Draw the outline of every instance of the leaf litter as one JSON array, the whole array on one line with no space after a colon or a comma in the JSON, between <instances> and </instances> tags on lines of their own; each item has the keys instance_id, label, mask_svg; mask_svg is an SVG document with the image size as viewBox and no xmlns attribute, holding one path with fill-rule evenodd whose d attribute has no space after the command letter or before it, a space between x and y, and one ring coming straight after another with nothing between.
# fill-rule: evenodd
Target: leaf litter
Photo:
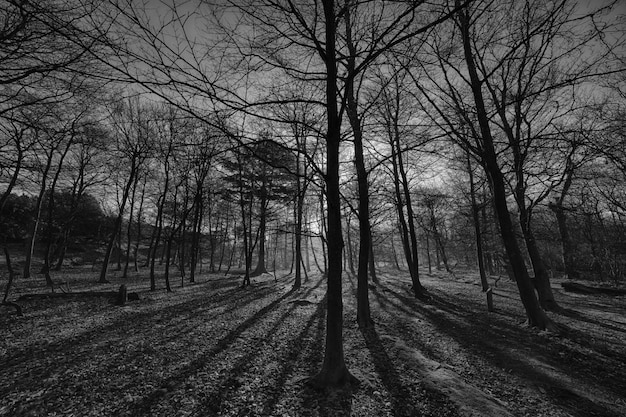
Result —
<instances>
[{"instance_id":1,"label":"leaf litter","mask_svg":"<svg viewBox=\"0 0 626 417\"><path fill-rule=\"evenodd\" d=\"M171 293L141 290L146 281L125 282L141 295L138 301L115 307L107 299L32 300L22 303L26 314L21 318L3 311L0 322L5 335L0 342L0 416L352 416L625 416L626 370L625 348L626 316L623 297L584 296L565 293L555 285L556 298L564 307L564 313L550 316L569 330L562 336L522 327L523 311L512 283L500 281L495 291L496 313L487 313L482 295L474 280L437 274L422 278L432 297L427 304L410 296L407 273L387 271L369 293L375 329L360 330L355 323L355 277L346 275L344 301L344 344L347 366L361 382L351 389L316 391L307 382L322 366L325 324L324 283L320 276L312 277L298 290L292 292L290 277L277 282L271 277L260 278L250 287L241 290L237 276L208 275Z\"/></svg>"}]
</instances>

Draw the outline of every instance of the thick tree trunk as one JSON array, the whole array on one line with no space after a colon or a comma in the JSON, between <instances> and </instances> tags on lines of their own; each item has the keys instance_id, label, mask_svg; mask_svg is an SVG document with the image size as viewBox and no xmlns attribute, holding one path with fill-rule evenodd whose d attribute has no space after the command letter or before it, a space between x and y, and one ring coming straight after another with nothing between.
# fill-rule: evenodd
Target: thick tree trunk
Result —
<instances>
[{"instance_id":1,"label":"thick tree trunk","mask_svg":"<svg viewBox=\"0 0 626 417\"><path fill-rule=\"evenodd\" d=\"M558 311L560 308L554 297L549 278L549 274L541 256L535 239L529 224L526 224L522 227L525 227L524 237L529 256L533 267L534 275L534 283L539 299L540 304L543 309L547 311Z\"/></svg>"},{"instance_id":2,"label":"thick tree trunk","mask_svg":"<svg viewBox=\"0 0 626 417\"><path fill-rule=\"evenodd\" d=\"M323 0L323 4L326 28L326 48L325 61L327 77L326 84L327 117L326 158L326 178L328 225L328 261L326 334L324 358L321 370L312 380L313 384L321 387L340 386L356 382L356 378L350 374L344 360L343 339L342 266L341 256L343 243L342 234L341 209L341 201L339 185L339 151L341 136L341 121L337 108L337 101L338 93L336 85L337 79L335 40L335 6L333 0Z\"/></svg>"},{"instance_id":3,"label":"thick tree trunk","mask_svg":"<svg viewBox=\"0 0 626 417\"><path fill-rule=\"evenodd\" d=\"M517 241L507 204L506 186L503 175L497 163L497 157L491 132L489 118L486 111L479 78L473 58L469 30L470 20L468 10L463 10L459 13L465 59L471 83L472 92L476 108L483 148L483 165L490 181L492 188L494 205L505 249L511 264L522 303L525 308L529 325L544 329L556 329L556 325L549 319L539 304Z\"/></svg>"}]
</instances>

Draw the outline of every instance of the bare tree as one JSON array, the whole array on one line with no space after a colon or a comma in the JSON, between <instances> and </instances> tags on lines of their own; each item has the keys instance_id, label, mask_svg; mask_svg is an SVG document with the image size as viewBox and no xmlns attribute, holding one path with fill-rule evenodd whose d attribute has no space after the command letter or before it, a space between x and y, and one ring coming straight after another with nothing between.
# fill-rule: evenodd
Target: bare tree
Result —
<instances>
[{"instance_id":1,"label":"bare tree","mask_svg":"<svg viewBox=\"0 0 626 417\"><path fill-rule=\"evenodd\" d=\"M146 109L142 107L137 97L125 101L118 103L111 113L111 120L114 130L112 134L115 142L111 151L116 156L118 161L123 162L128 170L126 181L123 185L121 198L113 226L111 235L108 241L98 282L107 283L107 275L110 259L117 234L121 232L121 226L125 207L130 195L131 188L148 156L151 145L150 141L149 126Z\"/></svg>"}]
</instances>

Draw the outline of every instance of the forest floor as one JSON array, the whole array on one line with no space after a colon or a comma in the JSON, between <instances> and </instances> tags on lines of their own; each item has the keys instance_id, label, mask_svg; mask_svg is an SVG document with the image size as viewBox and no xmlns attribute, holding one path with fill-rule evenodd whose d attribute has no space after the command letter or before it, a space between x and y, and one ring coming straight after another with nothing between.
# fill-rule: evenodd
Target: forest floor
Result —
<instances>
[{"instance_id":1,"label":"forest floor","mask_svg":"<svg viewBox=\"0 0 626 417\"><path fill-rule=\"evenodd\" d=\"M292 291L292 277L274 279L270 274L253 279L253 285L241 290L239 276L202 275L196 283L174 288L174 292L148 291L145 276L125 281L112 277L110 285L96 284L95 274L73 270L63 276L72 291L115 290L123 282L141 298L118 307L106 297L79 297L22 300L23 317L4 305L0 311L0 416L489 416L626 416L626 298L567 293L554 281L555 295L565 311L549 316L567 329L561 336L524 327L524 313L514 284L502 278L494 291L495 312L488 313L475 275L422 274L423 283L433 297L426 303L411 297L407 273L391 271L379 274L380 282L370 293L374 330L360 331L355 322L355 277L348 275L344 277L344 342L347 365L361 383L349 389L316 391L306 381L320 369L324 350L325 312L325 282L319 275L309 277L300 290ZM35 281L18 280L11 298L44 290L42 276Z\"/></svg>"}]
</instances>

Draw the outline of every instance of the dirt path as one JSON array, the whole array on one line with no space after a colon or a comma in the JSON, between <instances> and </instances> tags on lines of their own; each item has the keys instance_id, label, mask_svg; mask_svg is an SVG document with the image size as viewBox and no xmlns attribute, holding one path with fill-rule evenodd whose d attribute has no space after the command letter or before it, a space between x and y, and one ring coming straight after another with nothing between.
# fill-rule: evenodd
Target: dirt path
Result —
<instances>
[{"instance_id":1,"label":"dirt path","mask_svg":"<svg viewBox=\"0 0 626 417\"><path fill-rule=\"evenodd\" d=\"M351 391L319 393L310 389L305 381L321 367L324 338L324 283L317 278L294 292L288 280L275 283L270 277L258 280L252 288L238 289L238 278L203 277L204 281L169 293L140 291L145 284L129 285L142 299L119 308L104 300L48 300L24 303L25 315L21 318L3 311L0 324L4 336L0 342L0 416L84 415L95 416L284 416L415 416L501 415L528 416L626 416L626 365L625 352L626 318L623 298L576 296L559 292L556 297L567 310L554 319L572 329L564 338L519 326L524 317L513 287L504 282L496 291L496 313L487 314L481 292L471 279L460 280L423 277L434 299L426 305L409 296L406 274L387 273L370 296L376 330L362 332L355 325L354 278L346 277L345 316L345 349L348 366L363 383Z\"/></svg>"}]
</instances>

